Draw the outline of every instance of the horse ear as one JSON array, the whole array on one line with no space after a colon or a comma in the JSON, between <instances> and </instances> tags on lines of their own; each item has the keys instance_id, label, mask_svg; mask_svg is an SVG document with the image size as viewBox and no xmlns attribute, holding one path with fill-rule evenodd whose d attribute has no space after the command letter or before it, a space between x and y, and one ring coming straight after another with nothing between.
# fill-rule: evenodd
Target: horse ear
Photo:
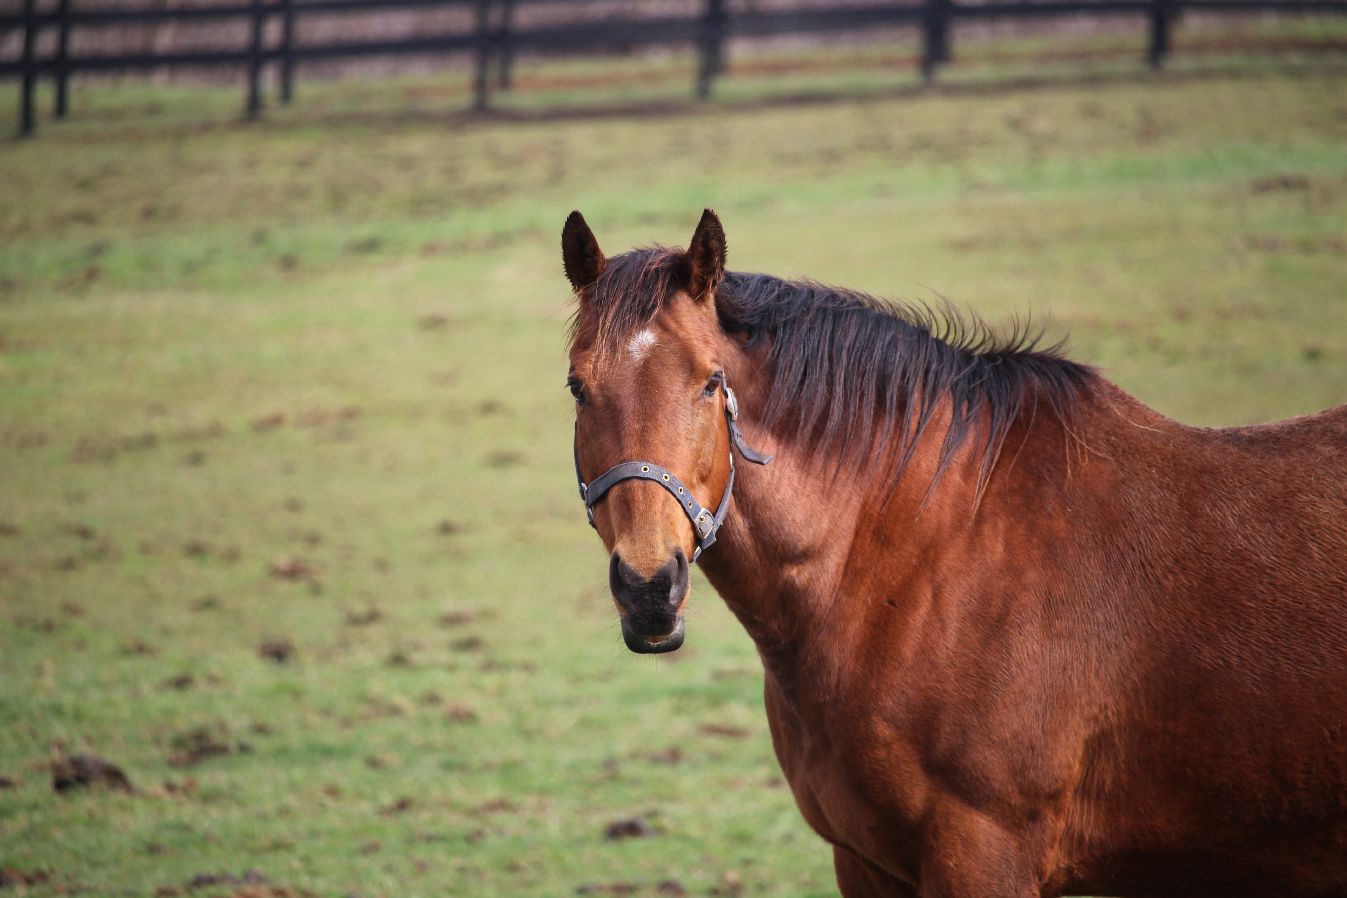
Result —
<instances>
[{"instance_id":1,"label":"horse ear","mask_svg":"<svg viewBox=\"0 0 1347 898\"><path fill-rule=\"evenodd\" d=\"M721 222L713 210L705 209L687 251L689 270L689 294L699 301L708 297L723 277L726 257L726 241Z\"/></svg>"},{"instance_id":2,"label":"horse ear","mask_svg":"<svg viewBox=\"0 0 1347 898\"><path fill-rule=\"evenodd\" d=\"M606 268L606 260L591 230L579 210L571 211L565 223L562 234L562 248L565 273L575 292L579 292L596 281Z\"/></svg>"}]
</instances>

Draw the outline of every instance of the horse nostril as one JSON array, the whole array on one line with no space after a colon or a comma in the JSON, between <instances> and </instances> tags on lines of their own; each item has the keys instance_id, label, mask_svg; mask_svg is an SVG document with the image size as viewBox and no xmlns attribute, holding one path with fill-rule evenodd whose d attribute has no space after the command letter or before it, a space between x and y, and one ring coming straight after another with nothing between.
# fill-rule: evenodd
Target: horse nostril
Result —
<instances>
[{"instance_id":1,"label":"horse nostril","mask_svg":"<svg viewBox=\"0 0 1347 898\"><path fill-rule=\"evenodd\" d=\"M610 589L614 598L625 611L651 610L664 603L677 609L688 591L688 563L685 553L680 549L675 550L674 555L648 578L642 575L623 561L618 553L614 552L610 559Z\"/></svg>"},{"instance_id":2,"label":"horse nostril","mask_svg":"<svg viewBox=\"0 0 1347 898\"><path fill-rule=\"evenodd\" d=\"M619 553L614 551L610 559L610 569L609 576L611 593L621 606L626 610L632 610L642 592L646 581L632 568L623 561Z\"/></svg>"},{"instance_id":3,"label":"horse nostril","mask_svg":"<svg viewBox=\"0 0 1347 898\"><path fill-rule=\"evenodd\" d=\"M689 577L689 566L687 558L682 548L677 546L672 562L671 583L669 598L670 604L676 607L680 605L687 592Z\"/></svg>"}]
</instances>

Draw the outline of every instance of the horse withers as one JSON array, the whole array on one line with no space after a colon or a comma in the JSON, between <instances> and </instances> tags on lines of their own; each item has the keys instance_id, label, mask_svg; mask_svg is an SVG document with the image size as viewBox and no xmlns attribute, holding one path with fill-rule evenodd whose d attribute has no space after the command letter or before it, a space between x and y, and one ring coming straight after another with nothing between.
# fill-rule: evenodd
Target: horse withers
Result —
<instances>
[{"instance_id":1,"label":"horse withers","mask_svg":"<svg viewBox=\"0 0 1347 898\"><path fill-rule=\"evenodd\" d=\"M775 751L805 820L832 845L842 895L1001 898L1079 894L1127 896L1347 896L1347 406L1274 424L1228 429L1190 428L1163 417L1083 365L1022 336L998 340L977 322L822 285L726 271L724 230L708 209L685 250L657 247L606 258L582 216L573 212L562 231L565 270L577 299L567 381L576 400L575 470L591 521L610 554L609 578L627 646L644 653L682 646L690 564L696 562L755 641L764 666L766 707Z\"/></svg>"}]
</instances>

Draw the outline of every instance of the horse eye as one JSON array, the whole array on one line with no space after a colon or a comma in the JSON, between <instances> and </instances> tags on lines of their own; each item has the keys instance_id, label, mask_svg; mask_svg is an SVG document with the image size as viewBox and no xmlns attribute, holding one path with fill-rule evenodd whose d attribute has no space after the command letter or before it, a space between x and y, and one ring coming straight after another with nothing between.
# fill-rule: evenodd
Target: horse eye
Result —
<instances>
[{"instance_id":1,"label":"horse eye","mask_svg":"<svg viewBox=\"0 0 1347 898\"><path fill-rule=\"evenodd\" d=\"M585 404L586 401L582 382L575 378L568 378L566 385L577 403L581 405Z\"/></svg>"},{"instance_id":2,"label":"horse eye","mask_svg":"<svg viewBox=\"0 0 1347 898\"><path fill-rule=\"evenodd\" d=\"M720 388L723 381L723 372L716 371L710 378L704 388L703 395L707 398L713 397Z\"/></svg>"}]
</instances>

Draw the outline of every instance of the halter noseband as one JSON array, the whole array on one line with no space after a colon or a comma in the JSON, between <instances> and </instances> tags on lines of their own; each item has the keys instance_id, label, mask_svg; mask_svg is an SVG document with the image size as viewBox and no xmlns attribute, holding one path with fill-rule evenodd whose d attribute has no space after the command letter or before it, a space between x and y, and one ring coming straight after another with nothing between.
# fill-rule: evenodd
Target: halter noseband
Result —
<instances>
[{"instance_id":1,"label":"halter noseband","mask_svg":"<svg viewBox=\"0 0 1347 898\"><path fill-rule=\"evenodd\" d=\"M614 465L589 484L584 481L578 458L578 442L572 442L579 493L586 506L588 521L594 528L594 507L615 484L629 479L649 480L663 486L678 502L680 507L691 521L698 543L691 560L695 563L704 550L715 543L717 533L725 518L735 478L734 449L738 450L746 460L763 466L772 461L773 456L758 453L748 446L737 424L738 406L735 394L722 375L721 387L725 400L725 413L730 442L728 479L718 506L714 512L702 506L678 478L664 467L649 461L626 461Z\"/></svg>"}]
</instances>

